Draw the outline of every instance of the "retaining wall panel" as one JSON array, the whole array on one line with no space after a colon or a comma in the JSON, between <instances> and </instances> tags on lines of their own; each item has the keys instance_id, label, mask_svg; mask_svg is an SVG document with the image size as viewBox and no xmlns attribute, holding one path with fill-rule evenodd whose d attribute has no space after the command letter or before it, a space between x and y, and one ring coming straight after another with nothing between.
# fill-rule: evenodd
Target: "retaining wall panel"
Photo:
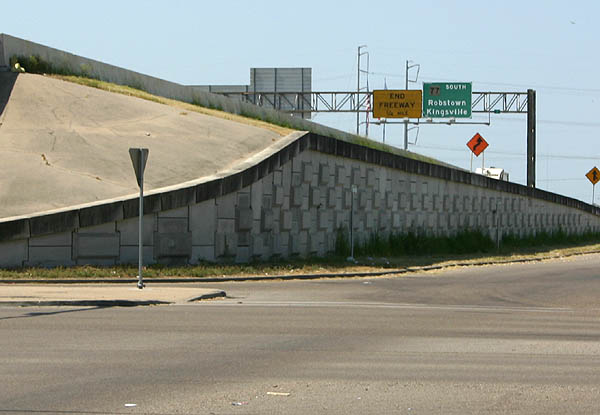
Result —
<instances>
[{"instance_id":1,"label":"retaining wall panel","mask_svg":"<svg viewBox=\"0 0 600 415\"><path fill-rule=\"evenodd\" d=\"M11 241L3 243L0 250L0 263L3 268L8 268L19 267L23 266L28 259L28 240L18 240L16 241Z\"/></svg>"},{"instance_id":2,"label":"retaining wall panel","mask_svg":"<svg viewBox=\"0 0 600 415\"><path fill-rule=\"evenodd\" d=\"M139 250L138 246L130 246L120 245L120 251L119 258L117 262L119 264L138 264L138 254ZM144 265L150 265L156 263L154 256L154 251L153 246L144 246L142 252Z\"/></svg>"},{"instance_id":3,"label":"retaining wall panel","mask_svg":"<svg viewBox=\"0 0 600 415\"><path fill-rule=\"evenodd\" d=\"M122 220L123 218L123 201L111 203L80 209L79 212L79 226L84 227L89 227L115 221Z\"/></svg>"},{"instance_id":4,"label":"retaining wall panel","mask_svg":"<svg viewBox=\"0 0 600 415\"><path fill-rule=\"evenodd\" d=\"M180 189L164 193L161 193L160 197L161 207L162 210L170 210L188 206L196 201L196 189L193 187L188 188Z\"/></svg>"},{"instance_id":5,"label":"retaining wall panel","mask_svg":"<svg viewBox=\"0 0 600 415\"><path fill-rule=\"evenodd\" d=\"M24 262L24 266L42 266L46 267L65 266L73 266L75 263L72 258L72 246L29 246L29 255L28 260Z\"/></svg>"},{"instance_id":6,"label":"retaining wall panel","mask_svg":"<svg viewBox=\"0 0 600 415\"><path fill-rule=\"evenodd\" d=\"M30 219L20 219L7 222L0 222L0 242L29 238L30 234Z\"/></svg>"},{"instance_id":7,"label":"retaining wall panel","mask_svg":"<svg viewBox=\"0 0 600 415\"><path fill-rule=\"evenodd\" d=\"M123 246L127 245L134 246L138 246L139 228L139 218L132 218L117 222L117 230L121 235L121 245ZM152 246L153 242L153 234L155 230L156 222L156 215L144 215L143 220L143 231L142 233L143 245L148 246Z\"/></svg>"},{"instance_id":8,"label":"retaining wall panel","mask_svg":"<svg viewBox=\"0 0 600 415\"><path fill-rule=\"evenodd\" d=\"M44 235L65 232L69 232L79 227L79 220L78 210L70 211L30 218L29 222L30 226L30 235L33 237L39 235Z\"/></svg>"},{"instance_id":9,"label":"retaining wall panel","mask_svg":"<svg viewBox=\"0 0 600 415\"><path fill-rule=\"evenodd\" d=\"M119 233L85 233L79 232L73 234L73 258L79 261L92 260L109 260L108 262L114 263L119 256L120 242L120 237Z\"/></svg>"},{"instance_id":10,"label":"retaining wall panel","mask_svg":"<svg viewBox=\"0 0 600 415\"><path fill-rule=\"evenodd\" d=\"M197 185L195 189L196 191L196 203L200 203L210 199L214 199L222 195L222 181L219 179Z\"/></svg>"}]
</instances>

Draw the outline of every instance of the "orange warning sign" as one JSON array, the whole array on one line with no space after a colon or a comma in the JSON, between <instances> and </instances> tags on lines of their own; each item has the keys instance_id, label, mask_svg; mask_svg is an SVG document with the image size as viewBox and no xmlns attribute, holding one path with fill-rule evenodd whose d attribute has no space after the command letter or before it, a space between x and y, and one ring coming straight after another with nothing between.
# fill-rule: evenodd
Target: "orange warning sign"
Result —
<instances>
[{"instance_id":1,"label":"orange warning sign","mask_svg":"<svg viewBox=\"0 0 600 415\"><path fill-rule=\"evenodd\" d=\"M472 138L467 144L467 145L476 156L479 156L488 146L488 144L482 136L478 133L476 133Z\"/></svg>"},{"instance_id":2,"label":"orange warning sign","mask_svg":"<svg viewBox=\"0 0 600 415\"><path fill-rule=\"evenodd\" d=\"M600 171L597 167L593 167L586 175L586 176L590 181L593 185L597 184L600 179Z\"/></svg>"}]
</instances>

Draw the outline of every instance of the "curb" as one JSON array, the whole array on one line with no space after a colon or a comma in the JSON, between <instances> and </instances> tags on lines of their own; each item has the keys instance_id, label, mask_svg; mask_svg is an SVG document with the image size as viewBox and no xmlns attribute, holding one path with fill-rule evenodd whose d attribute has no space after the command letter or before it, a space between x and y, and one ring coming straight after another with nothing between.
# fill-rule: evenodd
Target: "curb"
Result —
<instances>
[{"instance_id":1,"label":"curb","mask_svg":"<svg viewBox=\"0 0 600 415\"><path fill-rule=\"evenodd\" d=\"M457 262L444 265L434 265L415 267L407 267L400 269L392 269L385 271L338 273L303 274L258 276L229 276L204 278L200 277L188 278L158 278L146 277L144 281L148 283L210 283L233 282L278 280L307 280L327 278L375 277L385 275L392 275L444 269L455 267L466 267L509 264L516 263L541 262L546 260L593 254L599 254L600 250L595 251L579 252L555 256L548 256L533 258L524 258L508 260L485 261L473 263L465 262ZM0 279L0 284L136 284L138 280L134 278L129 279L15 279Z\"/></svg>"}]
</instances>

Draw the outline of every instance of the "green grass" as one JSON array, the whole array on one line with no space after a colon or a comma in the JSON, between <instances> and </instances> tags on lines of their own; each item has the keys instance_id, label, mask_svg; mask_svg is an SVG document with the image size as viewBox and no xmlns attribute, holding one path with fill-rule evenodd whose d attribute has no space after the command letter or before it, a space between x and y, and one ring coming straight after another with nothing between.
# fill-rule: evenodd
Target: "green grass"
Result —
<instances>
[{"instance_id":1,"label":"green grass","mask_svg":"<svg viewBox=\"0 0 600 415\"><path fill-rule=\"evenodd\" d=\"M473 255L497 253L504 255L510 255L528 252L535 252L557 247L584 246L588 244L596 244L600 242L600 233L588 232L579 235L573 234L569 235L561 229L554 232L540 232L536 234L522 237L515 235L504 235L499 248L489 234L478 230L468 230L462 231L452 236L432 236L414 232L402 233L394 233L384 236L372 233L368 239L360 241L355 241L355 256L367 256L396 257L420 255ZM335 252L340 255L350 255L350 248L347 232L338 231L338 247Z\"/></svg>"}]
</instances>

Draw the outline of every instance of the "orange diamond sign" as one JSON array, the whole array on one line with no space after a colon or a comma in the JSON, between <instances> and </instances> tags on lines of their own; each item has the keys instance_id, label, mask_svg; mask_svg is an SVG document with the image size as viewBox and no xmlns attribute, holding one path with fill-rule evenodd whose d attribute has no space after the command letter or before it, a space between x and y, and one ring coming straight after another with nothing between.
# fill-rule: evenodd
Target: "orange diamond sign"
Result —
<instances>
[{"instance_id":1,"label":"orange diamond sign","mask_svg":"<svg viewBox=\"0 0 600 415\"><path fill-rule=\"evenodd\" d=\"M479 156L488 146L488 144L482 136L478 133L476 133L472 138L467 144L467 145L476 156Z\"/></svg>"},{"instance_id":2,"label":"orange diamond sign","mask_svg":"<svg viewBox=\"0 0 600 415\"><path fill-rule=\"evenodd\" d=\"M597 167L593 167L586 175L586 176L590 181L593 185L597 184L600 179L600 171Z\"/></svg>"}]
</instances>

